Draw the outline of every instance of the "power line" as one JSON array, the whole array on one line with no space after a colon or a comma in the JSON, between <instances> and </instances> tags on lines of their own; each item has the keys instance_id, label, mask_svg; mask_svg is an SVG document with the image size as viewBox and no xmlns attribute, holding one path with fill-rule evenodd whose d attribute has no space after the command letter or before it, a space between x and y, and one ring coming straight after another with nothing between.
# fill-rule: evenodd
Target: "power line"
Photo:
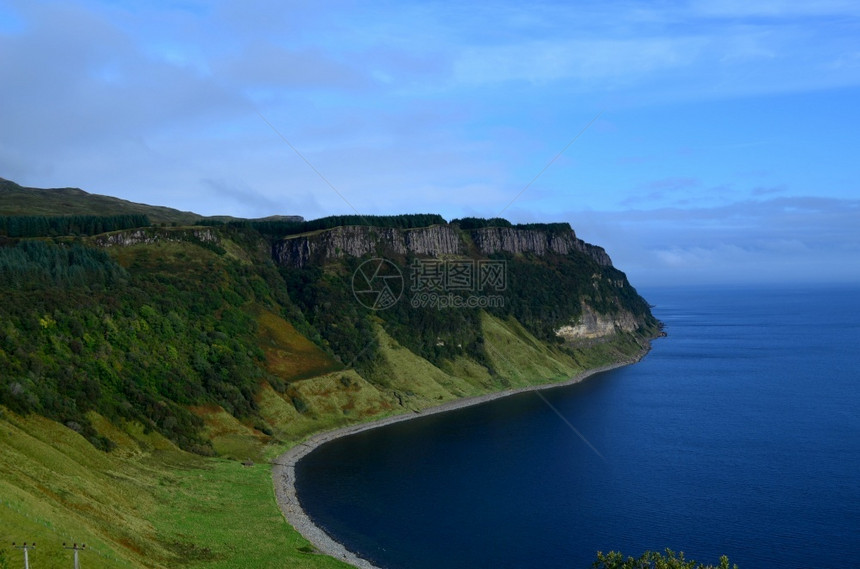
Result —
<instances>
[{"instance_id":1,"label":"power line","mask_svg":"<svg viewBox=\"0 0 860 569\"><path fill-rule=\"evenodd\" d=\"M28 555L29 549L32 549L36 547L36 542L29 544L25 542L21 545L17 545L13 541L12 545L14 548L23 550L25 566L25 569L29 569L29 557Z\"/></svg>"},{"instance_id":2,"label":"power line","mask_svg":"<svg viewBox=\"0 0 860 569\"><path fill-rule=\"evenodd\" d=\"M77 543L73 543L73 546L68 546L64 541L62 546L66 549L73 550L74 552L74 569L80 569L78 553L86 548L86 545L82 543L82 544L78 545Z\"/></svg>"}]
</instances>

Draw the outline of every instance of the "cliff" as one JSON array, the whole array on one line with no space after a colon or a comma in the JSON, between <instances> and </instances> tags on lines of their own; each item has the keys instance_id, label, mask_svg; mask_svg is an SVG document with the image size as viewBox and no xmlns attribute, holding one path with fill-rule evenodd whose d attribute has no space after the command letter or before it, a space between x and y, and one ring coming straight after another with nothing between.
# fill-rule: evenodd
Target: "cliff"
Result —
<instances>
[{"instance_id":1,"label":"cliff","mask_svg":"<svg viewBox=\"0 0 860 569\"><path fill-rule=\"evenodd\" d=\"M301 268L311 263L320 264L343 257L360 257L368 255L404 255L408 253L430 256L455 255L463 254L466 249L461 237L453 226L436 226L412 229L406 229L360 226L348 226L307 234L287 237L275 243L272 250L274 259L283 266Z\"/></svg>"},{"instance_id":2,"label":"cliff","mask_svg":"<svg viewBox=\"0 0 860 569\"><path fill-rule=\"evenodd\" d=\"M601 314L584 302L580 316L570 323L556 330L556 334L569 342L575 343L581 340L601 338L621 333L635 332L641 326L641 321L628 311L624 310L612 315Z\"/></svg>"},{"instance_id":3,"label":"cliff","mask_svg":"<svg viewBox=\"0 0 860 569\"><path fill-rule=\"evenodd\" d=\"M351 350L372 340L367 330L352 326L350 319L362 317L349 311L335 314L319 310L320 305L342 304L343 297L331 289L337 286L356 287L351 275L361 275L362 294L378 300L381 293L369 285L377 273L361 274L360 264L371 258L381 258L398 267L388 282L396 285L391 291L385 285L385 308L377 314L397 336L398 341L415 353L439 365L459 357L482 358L480 327L472 311L437 310L444 308L481 308L498 317L515 319L543 341L563 343L571 348L633 334L649 335L656 324L644 300L635 291L624 273L616 269L605 249L582 241L567 224L508 225L476 226L484 219L461 224L457 222L414 228L350 225L291 235L272 241L272 257L296 288L314 291L300 309L312 315L315 328L330 331L330 341L340 355L361 362L369 353ZM477 284L480 262L503 262L502 280L491 292ZM461 271L456 286L451 286L451 267ZM339 268L325 271L325 278L315 270L334 265Z\"/></svg>"},{"instance_id":4,"label":"cliff","mask_svg":"<svg viewBox=\"0 0 860 569\"><path fill-rule=\"evenodd\" d=\"M385 228L364 226L351 226L286 237L273 244L273 258L284 267L302 268L310 264L324 264L333 260L346 257L362 257L367 255L388 256L403 256L409 253L420 256L439 257L470 254L484 256L502 253L543 256L552 254L565 256L575 253L581 253L603 267L612 267L612 261L603 248L589 244L576 237L574 230L564 232L506 227L491 227L468 230L462 230L455 224L412 229Z\"/></svg>"},{"instance_id":5,"label":"cliff","mask_svg":"<svg viewBox=\"0 0 860 569\"><path fill-rule=\"evenodd\" d=\"M139 228L141 229L126 230L98 235L93 238L93 243L102 247L123 246L129 246L143 244L152 244L160 242L176 242L217 243L219 238L215 230L211 228L183 228L177 229L169 228Z\"/></svg>"},{"instance_id":6,"label":"cliff","mask_svg":"<svg viewBox=\"0 0 860 569\"><path fill-rule=\"evenodd\" d=\"M496 307L496 314L513 316L547 340L557 337L572 347L587 341L602 340L648 328L653 320L643 300L635 293L623 273L614 268L610 258L603 248L583 242L566 223L547 226L461 228L457 223L413 228L349 225L313 231L271 240L270 247L272 259L286 274L336 263L381 258L401 263L399 276L415 276L414 268L403 265L407 255L438 260L471 260L501 256L507 260L505 278L519 284L504 282L504 297L498 295L494 301L508 306ZM93 237L92 243L105 248L155 244L161 242L185 242L221 251L227 235L216 227L168 228L151 227L113 232ZM437 334L453 326L444 317L430 327L434 332L411 348L427 358L441 350L428 350L428 344L443 349L450 343L463 347L463 334ZM313 322L321 329L332 328L368 340L367 331L349 331L350 325L342 321L344 314L338 313L328 322ZM305 279L300 288L312 293L313 301L301 308L316 314L323 289ZM411 305L438 301L439 295L450 290L424 290L437 296L411 296ZM471 300L480 304L486 297L473 298L460 294L456 299L444 298L445 303L463 307ZM421 337L429 320L425 317L421 321L405 327L413 337ZM536 258L549 263L537 276ZM358 354L337 353L340 361L349 361ZM335 352L342 352L337 338L331 338ZM339 297L325 304L343 304L344 299ZM341 287L349 289L355 283L343 282ZM461 355L447 350L449 358ZM550 309L552 316L540 316ZM474 336L467 341L480 341Z\"/></svg>"},{"instance_id":7,"label":"cliff","mask_svg":"<svg viewBox=\"0 0 860 569\"><path fill-rule=\"evenodd\" d=\"M612 266L611 259L603 248L589 244L576 237L574 230L562 232L528 229L490 227L477 229L470 231L470 237L480 252L485 255L489 255L499 252L505 252L515 254L523 254L530 253L541 256L551 253L566 255L577 252L587 255L601 266Z\"/></svg>"}]
</instances>

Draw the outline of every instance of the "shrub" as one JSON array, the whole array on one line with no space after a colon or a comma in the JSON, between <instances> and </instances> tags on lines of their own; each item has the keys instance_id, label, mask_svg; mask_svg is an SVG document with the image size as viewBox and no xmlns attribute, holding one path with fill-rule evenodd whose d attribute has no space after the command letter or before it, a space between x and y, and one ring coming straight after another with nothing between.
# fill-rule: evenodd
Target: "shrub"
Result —
<instances>
[{"instance_id":1,"label":"shrub","mask_svg":"<svg viewBox=\"0 0 860 569\"><path fill-rule=\"evenodd\" d=\"M626 557L621 552L611 551L606 554L598 551L597 560L592 564L593 569L738 569L736 564L730 568L728 559L725 555L720 557L720 564L716 566L697 562L693 560L685 560L683 552L676 553L667 547L664 554L657 552L647 551L638 558Z\"/></svg>"}]
</instances>

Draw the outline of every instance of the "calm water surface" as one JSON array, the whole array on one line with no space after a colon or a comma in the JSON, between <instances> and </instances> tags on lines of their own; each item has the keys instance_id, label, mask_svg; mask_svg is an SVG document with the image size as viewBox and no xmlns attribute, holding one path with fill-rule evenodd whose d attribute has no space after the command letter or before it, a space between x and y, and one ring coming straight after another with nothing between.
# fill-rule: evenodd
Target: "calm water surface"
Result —
<instances>
[{"instance_id":1,"label":"calm water surface","mask_svg":"<svg viewBox=\"0 0 860 569\"><path fill-rule=\"evenodd\" d=\"M524 394L457 411L398 424L335 441L320 448L298 464L298 490L306 511L338 540L386 569L480 568L587 568L598 550L621 550L630 555L670 547L698 560L716 562L723 552L742 569L765 568L852 567L860 561L860 289L831 288L802 290L643 290L669 333L640 364L598 375L579 385L544 392L545 396L601 452L599 457L534 394Z\"/></svg>"}]
</instances>

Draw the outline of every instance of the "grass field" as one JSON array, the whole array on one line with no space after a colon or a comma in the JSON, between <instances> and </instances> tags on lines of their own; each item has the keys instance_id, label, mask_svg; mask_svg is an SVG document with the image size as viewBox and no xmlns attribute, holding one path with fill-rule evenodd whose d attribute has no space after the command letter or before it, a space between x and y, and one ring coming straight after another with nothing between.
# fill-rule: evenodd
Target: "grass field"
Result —
<instances>
[{"instance_id":1,"label":"grass field","mask_svg":"<svg viewBox=\"0 0 860 569\"><path fill-rule=\"evenodd\" d=\"M175 449L166 441L140 434L134 451L128 445L110 455L95 450L78 434L58 424L39 417L20 417L5 411L0 426L0 551L4 551L10 567L19 565L21 552L11 549L11 542L36 542L37 548L29 553L33 568L68 566L72 553L63 549L62 542L86 543L87 549L81 553L81 565L88 568L193 567L232 568L290 567L303 568L346 567L343 563L314 553L309 544L286 523L275 503L269 463L246 466L235 460L198 457Z\"/></svg>"}]
</instances>

